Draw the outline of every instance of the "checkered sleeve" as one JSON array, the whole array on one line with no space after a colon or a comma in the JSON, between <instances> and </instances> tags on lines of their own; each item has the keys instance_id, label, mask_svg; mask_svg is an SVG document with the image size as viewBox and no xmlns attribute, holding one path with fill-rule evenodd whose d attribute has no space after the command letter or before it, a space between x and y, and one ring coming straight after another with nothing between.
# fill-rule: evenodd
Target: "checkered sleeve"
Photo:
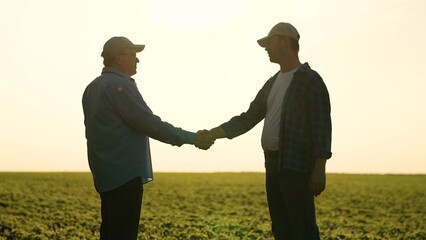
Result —
<instances>
[{"instance_id":1,"label":"checkered sleeve","mask_svg":"<svg viewBox=\"0 0 426 240\"><path fill-rule=\"evenodd\" d=\"M313 72L314 75L311 88L310 109L310 113L313 149L314 156L316 157L329 159L332 155L331 150L332 127L331 120L331 110L329 94L325 84L319 74L315 72Z\"/></svg>"}]
</instances>

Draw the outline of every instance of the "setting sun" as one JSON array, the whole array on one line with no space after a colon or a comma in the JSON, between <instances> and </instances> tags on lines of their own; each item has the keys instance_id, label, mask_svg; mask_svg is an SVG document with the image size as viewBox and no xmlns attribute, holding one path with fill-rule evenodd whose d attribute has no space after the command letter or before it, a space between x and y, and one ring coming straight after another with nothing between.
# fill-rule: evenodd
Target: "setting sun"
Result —
<instances>
[{"instance_id":1,"label":"setting sun","mask_svg":"<svg viewBox=\"0 0 426 240\"><path fill-rule=\"evenodd\" d=\"M188 30L214 26L220 24L224 24L238 19L245 14L247 14L249 2L241 0L229 1L224 0L210 1L185 0L179 1L155 0L150 0L148 3L148 12L151 19L156 23L163 26L177 30Z\"/></svg>"}]
</instances>

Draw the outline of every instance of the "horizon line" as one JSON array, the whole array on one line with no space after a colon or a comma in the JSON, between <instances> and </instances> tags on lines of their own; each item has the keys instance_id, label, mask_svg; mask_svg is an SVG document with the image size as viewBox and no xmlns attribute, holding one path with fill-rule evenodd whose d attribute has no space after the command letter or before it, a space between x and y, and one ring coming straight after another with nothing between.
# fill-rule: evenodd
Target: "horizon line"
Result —
<instances>
[{"instance_id":1,"label":"horizon line","mask_svg":"<svg viewBox=\"0 0 426 240\"><path fill-rule=\"evenodd\" d=\"M338 175L340 174L345 175L343 174L352 175L426 175L426 172L414 172L410 173L404 172L352 172L326 172L326 174L334 174ZM155 171L152 173L180 173L184 174L199 173L211 174L218 173L260 173L264 174L266 172L264 171ZM0 170L0 174L3 173L92 173L89 171L67 171L69 170L57 171L49 170L43 171L21 170L17 171L13 170Z\"/></svg>"}]
</instances>

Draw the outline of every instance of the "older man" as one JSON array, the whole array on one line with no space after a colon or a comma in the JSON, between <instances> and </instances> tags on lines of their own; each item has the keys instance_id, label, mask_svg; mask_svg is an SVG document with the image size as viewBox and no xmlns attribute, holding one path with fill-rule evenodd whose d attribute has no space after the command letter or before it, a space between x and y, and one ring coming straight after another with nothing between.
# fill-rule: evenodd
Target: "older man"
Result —
<instances>
[{"instance_id":1,"label":"older man","mask_svg":"<svg viewBox=\"0 0 426 240\"><path fill-rule=\"evenodd\" d=\"M104 44L102 55L104 62L104 67L101 75L91 82L84 91L82 102L84 111L87 143L88 159L95 186L101 197L101 208L102 222L100 230L101 240L133 240L137 239L138 228L143 194L143 185L153 179L149 142L148 137L173 145L193 144L202 149L208 149L215 140L203 131L195 133L183 130L163 121L151 111L138 90L135 81L131 76L136 74L138 59L136 54L144 49L145 45L135 45L128 39L124 37L113 37Z\"/></svg>"}]
</instances>

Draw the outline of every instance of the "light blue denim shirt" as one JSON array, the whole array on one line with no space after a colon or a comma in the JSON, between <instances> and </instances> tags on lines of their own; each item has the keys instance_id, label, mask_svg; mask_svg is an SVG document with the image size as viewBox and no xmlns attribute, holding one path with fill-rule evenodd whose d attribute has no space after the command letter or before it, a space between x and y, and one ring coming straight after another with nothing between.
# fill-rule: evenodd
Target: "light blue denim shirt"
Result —
<instances>
[{"instance_id":1,"label":"light blue denim shirt","mask_svg":"<svg viewBox=\"0 0 426 240\"><path fill-rule=\"evenodd\" d=\"M153 175L150 152L149 137L153 138L168 144L179 146L186 143L194 144L197 134L183 130L163 121L151 111L142 97L136 86L135 81L113 68L105 67L101 75L90 83L84 91L82 102L84 114L85 133L87 141L87 148L89 165L92 173L96 190L100 193L114 189L136 177L141 177L143 184L153 180Z\"/></svg>"}]
</instances>

